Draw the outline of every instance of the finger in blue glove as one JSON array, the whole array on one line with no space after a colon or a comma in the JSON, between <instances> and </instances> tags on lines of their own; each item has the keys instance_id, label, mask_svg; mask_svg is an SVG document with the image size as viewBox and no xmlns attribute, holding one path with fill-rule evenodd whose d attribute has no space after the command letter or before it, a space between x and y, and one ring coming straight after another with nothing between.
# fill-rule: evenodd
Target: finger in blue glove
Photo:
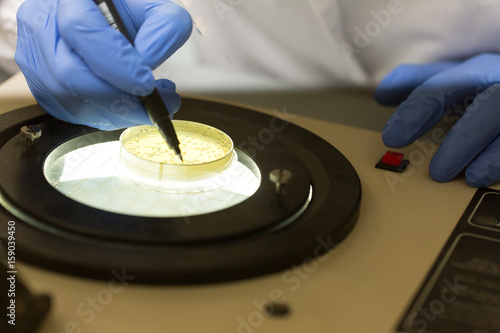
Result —
<instances>
[{"instance_id":1,"label":"finger in blue glove","mask_svg":"<svg viewBox=\"0 0 500 333\"><path fill-rule=\"evenodd\" d=\"M487 146L485 150L480 153L467 168L465 175L468 184L475 187L482 187L489 186L500 180L500 137L497 137L494 141Z\"/></svg>"},{"instance_id":2,"label":"finger in blue glove","mask_svg":"<svg viewBox=\"0 0 500 333\"><path fill-rule=\"evenodd\" d=\"M390 106L394 106L403 102L410 94L413 90L435 75L457 66L459 62L437 62L439 63L423 64L419 65L413 64L408 64L400 65L388 74L379 84L374 94L374 97L376 101L383 105Z\"/></svg>"},{"instance_id":3,"label":"finger in blue glove","mask_svg":"<svg viewBox=\"0 0 500 333\"><path fill-rule=\"evenodd\" d=\"M487 90L477 95L460 120L450 130L432 159L429 168L431 177L436 181L445 182L455 179L467 166L466 181L473 186L486 186L500 180L500 145L496 143L500 134L500 84L494 84Z\"/></svg>"}]
</instances>

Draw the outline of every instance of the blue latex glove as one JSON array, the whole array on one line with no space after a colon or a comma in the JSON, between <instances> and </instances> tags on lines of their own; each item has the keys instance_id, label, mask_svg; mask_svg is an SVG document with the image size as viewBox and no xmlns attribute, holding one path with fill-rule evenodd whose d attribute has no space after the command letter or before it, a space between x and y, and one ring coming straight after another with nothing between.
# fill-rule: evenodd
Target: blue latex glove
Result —
<instances>
[{"instance_id":1,"label":"blue latex glove","mask_svg":"<svg viewBox=\"0 0 500 333\"><path fill-rule=\"evenodd\" d=\"M18 34L16 61L26 78L33 95L46 112L64 121L92 126L103 130L107 130L151 123L137 96L149 95L156 84L171 114L180 108L180 98L175 92L175 85L167 80L155 81L151 69L156 67L169 57L189 38L192 28L191 18L185 10L170 1L163 0L113 0L129 32L133 36L135 47L119 32L110 27L103 15L92 0L26 0L18 10Z\"/></svg>"},{"instance_id":2,"label":"blue latex glove","mask_svg":"<svg viewBox=\"0 0 500 333\"><path fill-rule=\"evenodd\" d=\"M461 63L451 62L423 65L404 65L397 68L382 81L375 94L375 99L383 104L390 105L401 104L387 123L382 134L383 141L389 147L399 148L410 144L432 128L446 113L451 112L456 105L463 105L464 101L469 101L469 105L458 122L450 130L432 159L430 165L430 174L433 179L440 182L447 182L458 176L465 169L466 182L472 186L488 186L500 180L500 55L492 54L483 54Z\"/></svg>"}]
</instances>

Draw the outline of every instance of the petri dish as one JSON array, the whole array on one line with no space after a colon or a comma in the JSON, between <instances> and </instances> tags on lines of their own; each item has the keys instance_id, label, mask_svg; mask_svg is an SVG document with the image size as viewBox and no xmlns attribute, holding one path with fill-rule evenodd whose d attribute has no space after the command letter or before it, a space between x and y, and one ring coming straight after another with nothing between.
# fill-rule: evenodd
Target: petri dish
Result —
<instances>
[{"instance_id":1,"label":"petri dish","mask_svg":"<svg viewBox=\"0 0 500 333\"><path fill-rule=\"evenodd\" d=\"M153 126L141 126L129 128L123 132L120 138L121 146L119 161L119 171L123 176L131 179L145 186L152 186L165 191L180 192L200 192L214 189L214 185L220 187L225 185L224 179L230 179L223 174L237 159L237 155L234 151L234 146L230 137L219 129L208 125L190 121L174 120L173 124L179 140L183 159L178 158L173 150L169 148L157 128ZM207 186L206 179L212 179ZM214 183L215 178L220 180Z\"/></svg>"}]
</instances>

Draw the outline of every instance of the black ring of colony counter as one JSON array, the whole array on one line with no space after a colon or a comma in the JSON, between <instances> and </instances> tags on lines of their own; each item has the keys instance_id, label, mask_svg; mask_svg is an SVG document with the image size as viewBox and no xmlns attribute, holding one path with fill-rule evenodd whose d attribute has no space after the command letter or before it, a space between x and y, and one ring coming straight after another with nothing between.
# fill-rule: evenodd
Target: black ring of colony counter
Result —
<instances>
[{"instance_id":1,"label":"black ring of colony counter","mask_svg":"<svg viewBox=\"0 0 500 333\"><path fill-rule=\"evenodd\" d=\"M133 282L180 284L219 282L256 276L282 270L324 253L347 236L354 226L358 216L361 194L359 178L349 161L329 143L308 131L278 118L237 106L186 98L177 118L205 123L220 129L229 135L236 144L242 164L251 159L255 161L262 176L260 188L251 197L237 205L217 212L189 217L188 224L186 218L153 218L121 215L89 207L66 197L48 184L43 174L44 162L52 150L73 138L82 138L67 146L68 151L99 142L117 140L122 131L102 132L87 127L60 122L45 114L39 106L32 106L10 112L0 116L0 223L15 219L18 259L42 267L71 274L109 280L113 269L126 269L127 274L136 276ZM287 169L294 175L282 194L276 195L276 185L268 179L269 172L276 169ZM32 148L27 146L18 129L25 125L38 125L44 133ZM281 129L266 137L266 144L252 147L248 144L249 139L270 128Z\"/></svg>"}]
</instances>

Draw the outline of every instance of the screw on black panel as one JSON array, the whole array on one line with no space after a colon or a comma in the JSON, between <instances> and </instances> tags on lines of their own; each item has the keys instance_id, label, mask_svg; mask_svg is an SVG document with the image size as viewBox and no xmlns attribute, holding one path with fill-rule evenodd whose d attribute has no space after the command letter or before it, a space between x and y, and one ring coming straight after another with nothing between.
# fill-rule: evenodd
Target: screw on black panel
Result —
<instances>
[{"instance_id":1,"label":"screw on black panel","mask_svg":"<svg viewBox=\"0 0 500 333\"><path fill-rule=\"evenodd\" d=\"M270 181L274 183L276 185L275 190L276 194L283 194L284 192L284 188L287 183L289 183L293 176L292 172L286 169L275 169L270 172L269 177Z\"/></svg>"},{"instance_id":2,"label":"screw on black panel","mask_svg":"<svg viewBox=\"0 0 500 333\"><path fill-rule=\"evenodd\" d=\"M290 314L290 310L289 306L283 303L280 303L268 302L264 308L264 309L267 315L274 317L284 317L289 315Z\"/></svg>"},{"instance_id":3,"label":"screw on black panel","mask_svg":"<svg viewBox=\"0 0 500 333\"><path fill-rule=\"evenodd\" d=\"M21 136L25 138L28 146L34 146L35 142L36 139L40 138L42 134L42 130L37 126L31 125L27 126L23 126L20 131L21 135Z\"/></svg>"}]
</instances>

